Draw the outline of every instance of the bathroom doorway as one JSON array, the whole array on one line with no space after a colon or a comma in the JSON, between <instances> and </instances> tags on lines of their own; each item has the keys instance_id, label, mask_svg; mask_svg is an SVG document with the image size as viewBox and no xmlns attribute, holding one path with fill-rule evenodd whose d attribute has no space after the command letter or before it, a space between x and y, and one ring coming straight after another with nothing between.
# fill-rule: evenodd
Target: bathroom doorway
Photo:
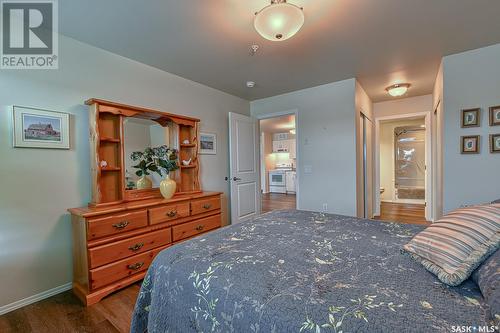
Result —
<instances>
[{"instance_id":1,"label":"bathroom doorway","mask_svg":"<svg viewBox=\"0 0 500 333\"><path fill-rule=\"evenodd\" d=\"M412 121L412 125L399 126L394 128L394 157L393 176L395 181L391 190L392 194L392 201L402 203L425 204L425 129L424 118Z\"/></svg>"},{"instance_id":2,"label":"bathroom doorway","mask_svg":"<svg viewBox=\"0 0 500 333\"><path fill-rule=\"evenodd\" d=\"M425 113L418 114L383 117L376 119L376 178L377 190L375 204L378 218L385 220L410 223L425 224L432 220L431 211L432 180L431 171L431 134L430 113Z\"/></svg>"}]
</instances>

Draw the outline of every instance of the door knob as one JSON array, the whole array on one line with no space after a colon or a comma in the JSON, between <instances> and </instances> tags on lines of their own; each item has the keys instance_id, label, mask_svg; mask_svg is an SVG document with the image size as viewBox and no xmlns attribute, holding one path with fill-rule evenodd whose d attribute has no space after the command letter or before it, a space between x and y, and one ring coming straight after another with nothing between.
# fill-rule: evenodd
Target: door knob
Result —
<instances>
[{"instance_id":1,"label":"door knob","mask_svg":"<svg viewBox=\"0 0 500 333\"><path fill-rule=\"evenodd\" d=\"M234 177L233 176L233 181L240 181L241 179L242 178Z\"/></svg>"},{"instance_id":2,"label":"door knob","mask_svg":"<svg viewBox=\"0 0 500 333\"><path fill-rule=\"evenodd\" d=\"M228 179L230 178L226 176L224 179L226 181L230 180Z\"/></svg>"}]
</instances>

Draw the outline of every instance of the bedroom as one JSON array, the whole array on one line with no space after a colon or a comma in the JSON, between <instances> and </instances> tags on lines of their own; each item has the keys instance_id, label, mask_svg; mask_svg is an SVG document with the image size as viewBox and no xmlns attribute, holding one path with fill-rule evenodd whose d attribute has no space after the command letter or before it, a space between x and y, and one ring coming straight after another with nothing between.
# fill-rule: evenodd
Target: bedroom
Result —
<instances>
[{"instance_id":1,"label":"bedroom","mask_svg":"<svg viewBox=\"0 0 500 333\"><path fill-rule=\"evenodd\" d=\"M180 243L162 252L169 256L184 248L193 256L220 251L212 242L226 231L236 241L219 240L221 245L246 247L249 256L263 256L272 263L242 263L230 274L220 266L211 280L212 292L221 293L220 281L246 276L256 292L230 296L266 301L264 289L302 296L304 286L311 287L313 304L287 298L271 306L277 312L264 314L259 331L270 331L271 316L290 323L290 327L276 325L276 331L299 331L304 323L326 325L330 306L345 307L349 299L377 295L371 305L386 301L403 307L371 310L365 320L350 316L342 324L343 331L381 331L385 324L394 330L425 331L440 318L448 325L489 325L488 300L472 279L457 287L448 287L418 263L398 252L422 226L393 224L396 232L377 220L367 225L354 218L378 216L377 161L363 156L376 156L375 120L393 112L430 114L432 138L427 221L434 221L462 206L483 204L500 198L499 157L496 148L500 99L500 7L497 2L450 0L403 3L395 0L371 1L288 0L289 4L303 7L304 23L291 39L268 41L254 27L255 14L271 3L267 1L206 1L199 3L172 1L58 1L55 17L58 68L36 69L0 69L0 151L3 182L0 192L0 221L3 249L0 256L0 331L128 331L141 284L141 278L87 307L73 293L74 271L74 229L68 209L87 206L93 202L92 140L89 136L91 107L84 102L96 98L103 107L155 114L191 124L203 135L204 152L197 153L194 130L177 142L179 171L188 181L178 183L180 189L198 176L200 182L191 188L219 193L219 200L201 204L220 217L220 225L234 224ZM229 120L253 119L282 112L296 113L297 151L298 212L259 216L259 172L236 173L238 164L252 163L250 156L258 156L258 142L243 140L236 150L244 160L232 161L235 134ZM15 130L14 106L45 112L45 122L55 111L68 117L50 128L35 126L25 133L61 140L69 149L42 149L31 141L27 147L15 146L14 131L22 138L23 130ZM385 295L388 289L398 290L409 274L403 272L410 269L419 285L427 282L430 294L419 298L412 289L404 295L416 297L405 304L397 294ZM108 158L105 179L114 179L116 186L103 186L104 200L139 192L120 188L126 177L112 176L122 172ZM383 258L391 251L395 256L381 262L397 278L377 274L368 257L351 263L347 254L359 251ZM325 275L326 283L314 285L299 265L322 274L340 268L351 282ZM234 331L248 331L254 322L249 304L239 302L246 316L235 321ZM116 136L102 136L106 153L120 157L121 137L117 129ZM402 97L391 97L385 89L396 83L412 84ZM254 122L240 121L241 134L254 140ZM314 220L318 222L303 228L310 239L298 238L292 226ZM279 281L293 272L296 291L283 290ZM186 307L193 316L170 323L173 331L184 331L180 325L194 319L193 304ZM184 290L192 292L191 263L176 268L186 268ZM126 240L97 237L90 249ZM291 319L278 310L289 307L301 310ZM347 238L357 234L367 243L359 248ZM268 229L252 231L253 221L263 221ZM276 257L265 257L258 245L274 250ZM219 331L228 331L216 305ZM456 312L445 309L449 299L456 299ZM129 232L126 225L124 234L141 238L140 228ZM409 325L416 316L428 319L415 327ZM344 247L330 249L324 238ZM331 213L352 217L334 221ZM270 264L278 277L265 274ZM251 273L240 270L248 265L257 268ZM207 274L208 263L195 271ZM122 278L96 290L118 285ZM338 290L341 303L331 303ZM273 244L265 244L265 234L273 238ZM279 225L282 220L291 221L286 229ZM149 212L139 220L149 224ZM141 266L139 274L146 275L147 265ZM56 128L70 135L58 137ZM377 241L393 244L384 249ZM312 256L312 262L295 261ZM221 260L233 258L227 251ZM336 226L325 231L331 220ZM199 163L191 164L193 153ZM248 231L231 231L247 226ZM273 215L273 224L264 222ZM357 276L355 267L364 267ZM160 223L162 229L174 228ZM255 242L254 248L245 237Z\"/></svg>"}]
</instances>

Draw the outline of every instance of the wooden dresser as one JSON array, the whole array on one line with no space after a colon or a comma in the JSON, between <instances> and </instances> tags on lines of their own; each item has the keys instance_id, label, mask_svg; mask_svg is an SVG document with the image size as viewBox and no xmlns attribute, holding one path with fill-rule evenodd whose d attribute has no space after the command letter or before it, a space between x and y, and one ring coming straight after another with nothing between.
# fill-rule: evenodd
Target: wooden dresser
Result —
<instances>
[{"instance_id":1,"label":"wooden dresser","mask_svg":"<svg viewBox=\"0 0 500 333\"><path fill-rule=\"evenodd\" d=\"M176 243L217 228L221 227L221 192L203 192L198 194L177 196L169 200L159 199L142 200L101 208L86 207L69 209L72 215L74 275L73 284L75 294L87 305L96 303L111 293L143 278L154 257L162 250Z\"/></svg>"},{"instance_id":2,"label":"wooden dresser","mask_svg":"<svg viewBox=\"0 0 500 333\"><path fill-rule=\"evenodd\" d=\"M92 194L91 201L87 207L68 209L72 216L73 239L74 293L87 305L98 302L107 295L143 278L154 257L161 251L176 243L217 228L221 227L221 192L202 192L199 177L200 170L198 130L200 119L98 99L91 99L85 102L89 106L90 154L90 163ZM177 170L171 170L168 176L176 182L176 191L172 199L164 199L158 188L135 188L131 186L126 171L131 152L126 149L125 143L138 136L137 131L127 137L126 124L131 121L153 123L155 127L160 126L162 138L169 141L163 144L178 151ZM129 168L137 168L135 161ZM148 143L152 137L146 135Z\"/></svg>"}]
</instances>

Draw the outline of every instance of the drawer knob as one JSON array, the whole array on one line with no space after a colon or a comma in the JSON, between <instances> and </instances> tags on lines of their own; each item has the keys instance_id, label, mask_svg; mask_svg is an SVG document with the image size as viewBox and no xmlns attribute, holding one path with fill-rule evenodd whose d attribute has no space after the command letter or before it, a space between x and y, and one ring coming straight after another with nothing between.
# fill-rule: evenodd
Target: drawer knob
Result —
<instances>
[{"instance_id":1,"label":"drawer knob","mask_svg":"<svg viewBox=\"0 0 500 333\"><path fill-rule=\"evenodd\" d=\"M171 217L171 218L176 216L177 215L177 211L175 210L173 210L168 212L167 211L166 216Z\"/></svg>"},{"instance_id":2,"label":"drawer knob","mask_svg":"<svg viewBox=\"0 0 500 333\"><path fill-rule=\"evenodd\" d=\"M129 225L129 222L128 221L125 221L115 224L112 225L113 227L119 230L123 229Z\"/></svg>"},{"instance_id":3,"label":"drawer knob","mask_svg":"<svg viewBox=\"0 0 500 333\"><path fill-rule=\"evenodd\" d=\"M138 243L134 245L129 247L128 249L134 252L135 252L141 249L144 245L144 243Z\"/></svg>"},{"instance_id":4,"label":"drawer knob","mask_svg":"<svg viewBox=\"0 0 500 333\"><path fill-rule=\"evenodd\" d=\"M140 262L126 266L129 268L127 269L133 270L137 270L141 268L142 266L143 268L144 262Z\"/></svg>"},{"instance_id":5,"label":"drawer knob","mask_svg":"<svg viewBox=\"0 0 500 333\"><path fill-rule=\"evenodd\" d=\"M207 203L208 204L204 204L202 207L205 209L209 209L213 206L211 204Z\"/></svg>"},{"instance_id":6,"label":"drawer knob","mask_svg":"<svg viewBox=\"0 0 500 333\"><path fill-rule=\"evenodd\" d=\"M195 228L198 232L199 231L203 230L204 226L205 225L199 225Z\"/></svg>"}]
</instances>

